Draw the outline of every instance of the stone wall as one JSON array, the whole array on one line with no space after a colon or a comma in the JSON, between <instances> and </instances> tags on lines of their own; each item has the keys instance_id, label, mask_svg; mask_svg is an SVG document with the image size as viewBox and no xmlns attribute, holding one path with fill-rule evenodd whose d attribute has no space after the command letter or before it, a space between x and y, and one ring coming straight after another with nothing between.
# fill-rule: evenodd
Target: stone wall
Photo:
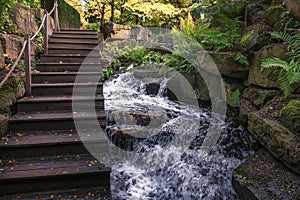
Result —
<instances>
[{"instance_id":1,"label":"stone wall","mask_svg":"<svg viewBox=\"0 0 300 200\"><path fill-rule=\"evenodd\" d=\"M12 77L8 79L8 80L0 90L0 136L8 132L8 121L14 112L15 108L14 107L18 99L24 96L25 92L24 81L23 82L24 76L24 75L20 73L16 74Z\"/></svg>"}]
</instances>

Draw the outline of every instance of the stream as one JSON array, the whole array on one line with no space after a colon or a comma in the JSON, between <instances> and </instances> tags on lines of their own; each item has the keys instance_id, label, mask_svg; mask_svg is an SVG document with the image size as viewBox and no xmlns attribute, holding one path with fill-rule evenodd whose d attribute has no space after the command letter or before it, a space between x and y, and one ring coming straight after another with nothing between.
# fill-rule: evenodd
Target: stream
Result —
<instances>
[{"instance_id":1,"label":"stream","mask_svg":"<svg viewBox=\"0 0 300 200\"><path fill-rule=\"evenodd\" d=\"M156 94L149 94L146 81L134 77L130 71L116 76L105 83L104 92L106 101L105 108L108 115L107 133L113 145L119 146L120 151L132 153L112 167L111 180L111 190L113 199L123 200L170 199L209 199L213 200L238 199L232 187L231 178L234 169L253 153L251 142L246 130L234 119L227 118L225 122L220 120L218 116L203 106L188 105L172 101L166 96L167 78L156 80L159 84ZM221 127L218 141L212 148L209 153L203 153L201 146L206 136L209 125L217 122ZM147 163L138 163L136 158L145 155Z\"/></svg>"}]
</instances>

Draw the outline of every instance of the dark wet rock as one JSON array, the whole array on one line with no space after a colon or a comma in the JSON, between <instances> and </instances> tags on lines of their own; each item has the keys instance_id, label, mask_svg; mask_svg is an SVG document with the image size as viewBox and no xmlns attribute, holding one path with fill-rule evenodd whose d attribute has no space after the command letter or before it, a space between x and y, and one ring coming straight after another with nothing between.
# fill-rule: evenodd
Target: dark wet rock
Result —
<instances>
[{"instance_id":1,"label":"dark wet rock","mask_svg":"<svg viewBox=\"0 0 300 200\"><path fill-rule=\"evenodd\" d=\"M235 55L237 54L230 52L209 52L210 55L216 64L221 74L232 78L243 79L243 80L247 79L250 67L244 64L242 64L238 62L235 60Z\"/></svg>"},{"instance_id":2,"label":"dark wet rock","mask_svg":"<svg viewBox=\"0 0 300 200\"><path fill-rule=\"evenodd\" d=\"M279 88L278 84L273 80L275 78L273 73L272 75L271 70L266 70L262 71L261 67L261 63L265 58L273 56L273 57L277 57L282 59L286 59L286 46L282 45L276 45L272 44L274 45L269 45L264 47L259 51L254 53L254 56L251 68L249 72L248 80L248 84L253 85L259 86L261 87L274 89L275 88Z\"/></svg>"},{"instance_id":3,"label":"dark wet rock","mask_svg":"<svg viewBox=\"0 0 300 200\"><path fill-rule=\"evenodd\" d=\"M239 120L242 124L243 126L247 127L248 125L248 116L251 112L256 111L256 108L252 105L250 101L247 100L242 98L240 102L239 111Z\"/></svg>"},{"instance_id":4,"label":"dark wet rock","mask_svg":"<svg viewBox=\"0 0 300 200\"><path fill-rule=\"evenodd\" d=\"M224 84L226 91L227 104L232 107L238 107L239 105L239 103L233 101L239 101L240 95L237 97L239 98L235 99L234 94L235 93L238 91L239 94L243 94L242 93L244 89L244 85L241 82L234 79L222 79L224 80ZM237 105L234 104L237 103Z\"/></svg>"},{"instance_id":5,"label":"dark wet rock","mask_svg":"<svg viewBox=\"0 0 300 200\"><path fill-rule=\"evenodd\" d=\"M149 114L145 113L133 112L110 112L106 115L108 116L107 120L108 126L137 126L142 126L150 128L153 127L157 127L161 125L165 120L164 120L163 116L159 115Z\"/></svg>"},{"instance_id":6,"label":"dark wet rock","mask_svg":"<svg viewBox=\"0 0 300 200\"><path fill-rule=\"evenodd\" d=\"M254 4L255 5L249 8L248 9L248 15L247 20L248 18L247 24L249 25L256 24L260 23L264 21L266 15L266 11L269 7L272 1L273 0L254 0L250 2Z\"/></svg>"},{"instance_id":7,"label":"dark wet rock","mask_svg":"<svg viewBox=\"0 0 300 200\"><path fill-rule=\"evenodd\" d=\"M253 112L248 115L248 131L267 149L271 152L271 154L281 161L292 170L300 174L300 138L276 121L274 120L270 120L259 115L259 112Z\"/></svg>"},{"instance_id":8,"label":"dark wet rock","mask_svg":"<svg viewBox=\"0 0 300 200\"><path fill-rule=\"evenodd\" d=\"M132 152L133 151L138 152L142 152L149 151L157 145L163 147L171 142L173 138L173 133L168 131L158 131L155 133L151 133L153 132L149 129L142 128L137 126L135 127L133 126L129 128L120 128L118 127L108 128L106 132L109 139L113 144L122 149L126 151Z\"/></svg>"},{"instance_id":9,"label":"dark wet rock","mask_svg":"<svg viewBox=\"0 0 300 200\"><path fill-rule=\"evenodd\" d=\"M279 121L286 127L294 133L298 135L300 138L300 100L291 100L288 104L281 109L279 113Z\"/></svg>"},{"instance_id":10,"label":"dark wet rock","mask_svg":"<svg viewBox=\"0 0 300 200\"><path fill-rule=\"evenodd\" d=\"M255 200L262 199L266 200L283 199L293 199L297 200L300 195L300 177L285 166L271 155L266 149L261 149L252 156L247 159L247 161L236 168L233 174L232 181L233 187L241 199L246 200Z\"/></svg>"},{"instance_id":11,"label":"dark wet rock","mask_svg":"<svg viewBox=\"0 0 300 200\"><path fill-rule=\"evenodd\" d=\"M260 50L260 49L268 44L269 37L269 33L267 31L266 27L262 26L261 28L258 24L256 28L256 29L253 30L246 34L251 34L249 41L245 44L245 48L248 50L256 51Z\"/></svg>"},{"instance_id":12,"label":"dark wet rock","mask_svg":"<svg viewBox=\"0 0 300 200\"><path fill-rule=\"evenodd\" d=\"M146 84L146 95L157 95L159 91L160 87L159 83L148 83L150 84Z\"/></svg>"},{"instance_id":13,"label":"dark wet rock","mask_svg":"<svg viewBox=\"0 0 300 200\"><path fill-rule=\"evenodd\" d=\"M281 22L282 18L281 15L286 12L286 10L283 6L279 6L282 4L280 2L279 4L269 7L267 11L266 12L266 17L264 21L266 25L267 25L274 28L279 31L280 30L283 28L282 21Z\"/></svg>"},{"instance_id":14,"label":"dark wet rock","mask_svg":"<svg viewBox=\"0 0 300 200\"><path fill-rule=\"evenodd\" d=\"M287 8L292 15L299 21L300 21L300 2L296 0L284 0L283 3Z\"/></svg>"},{"instance_id":15,"label":"dark wet rock","mask_svg":"<svg viewBox=\"0 0 300 200\"><path fill-rule=\"evenodd\" d=\"M251 102L251 104L259 108L261 108L266 102L270 100L275 96L280 94L280 91L278 90L269 90L256 87L251 86L251 87L246 88L243 93L242 97L247 100Z\"/></svg>"}]
</instances>

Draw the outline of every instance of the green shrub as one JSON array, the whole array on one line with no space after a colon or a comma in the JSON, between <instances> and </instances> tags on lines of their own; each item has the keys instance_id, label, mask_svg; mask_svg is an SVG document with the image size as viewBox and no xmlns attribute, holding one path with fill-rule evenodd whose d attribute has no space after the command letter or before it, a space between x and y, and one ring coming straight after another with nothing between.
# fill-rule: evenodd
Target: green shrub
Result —
<instances>
[{"instance_id":1,"label":"green shrub","mask_svg":"<svg viewBox=\"0 0 300 200\"><path fill-rule=\"evenodd\" d=\"M284 95L283 99L287 98L291 93L294 89L295 84L299 82L300 80L300 34L295 34L293 35L285 33L279 32L274 32L270 34L282 40L288 44L288 51L287 56L289 57L288 61L280 60L282 59L272 57L270 58L265 59L261 64L262 70L269 68L275 68L280 69L274 71L277 83L278 83L280 88L284 94Z\"/></svg>"},{"instance_id":2,"label":"green shrub","mask_svg":"<svg viewBox=\"0 0 300 200\"><path fill-rule=\"evenodd\" d=\"M80 28L81 24L80 13L79 15L78 11L63 0L58 0L58 11L60 28ZM51 1L47 0L41 0L41 7L49 11L53 8L54 4L54 1L52 0Z\"/></svg>"},{"instance_id":3,"label":"green shrub","mask_svg":"<svg viewBox=\"0 0 300 200\"><path fill-rule=\"evenodd\" d=\"M250 65L250 64L247 57L244 55L240 53L238 53L235 55L235 59L234 57L235 61L236 61L242 64L244 64L248 66Z\"/></svg>"}]
</instances>

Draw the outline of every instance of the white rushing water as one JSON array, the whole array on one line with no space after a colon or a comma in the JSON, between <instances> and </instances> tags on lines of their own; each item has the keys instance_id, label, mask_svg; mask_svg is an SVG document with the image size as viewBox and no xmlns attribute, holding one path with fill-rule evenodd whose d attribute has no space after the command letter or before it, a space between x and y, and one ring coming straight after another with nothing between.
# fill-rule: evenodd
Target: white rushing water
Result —
<instances>
[{"instance_id":1,"label":"white rushing water","mask_svg":"<svg viewBox=\"0 0 300 200\"><path fill-rule=\"evenodd\" d=\"M236 121L228 119L226 123L219 120L216 114L210 113L210 109L176 103L168 99L165 95L167 82L165 78L155 81L160 83L157 94L147 94L146 85L142 80L134 78L133 74L126 72L106 82L104 88L104 93L106 101L105 105L108 116L108 128L115 131L107 131L111 141L127 152L133 153L130 158L122 160L119 164L112 167L111 180L111 187L113 199L122 199L127 200L144 199L210 199L214 200L221 199L238 199L231 185L231 177L233 170L249 156L253 153L248 136L244 128L236 124ZM221 134L219 139L208 154L202 151L201 146L207 133L207 129L212 124L217 124L221 126ZM148 154L147 163L141 165L136 163L134 158ZM128 135L145 139L129 139L121 134L117 134L116 130L125 130ZM155 166L155 170L148 170L147 165ZM145 122L146 114L150 115L151 120ZM129 117L129 113L134 114Z\"/></svg>"}]
</instances>

